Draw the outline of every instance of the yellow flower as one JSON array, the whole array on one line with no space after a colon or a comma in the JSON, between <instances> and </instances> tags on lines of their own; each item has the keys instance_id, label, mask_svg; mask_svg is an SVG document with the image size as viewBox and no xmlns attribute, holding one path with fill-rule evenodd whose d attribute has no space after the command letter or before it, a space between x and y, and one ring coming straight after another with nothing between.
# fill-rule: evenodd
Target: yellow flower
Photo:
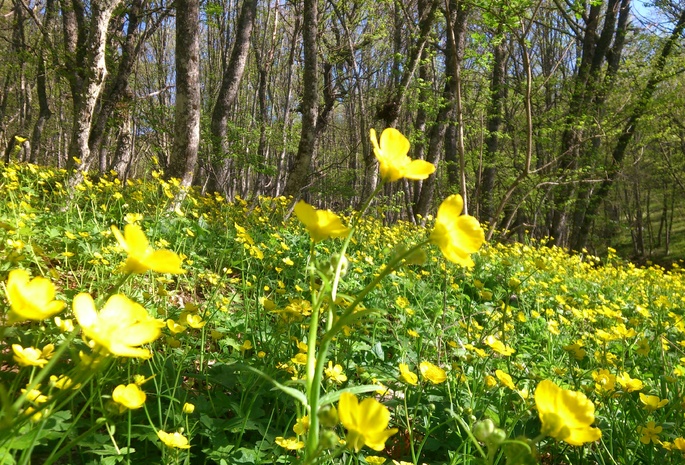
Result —
<instances>
[{"instance_id":1,"label":"yellow flower","mask_svg":"<svg viewBox=\"0 0 685 465\"><path fill-rule=\"evenodd\" d=\"M478 251L484 242L484 232L476 218L468 215L461 215L463 208L463 200L460 195L456 194L450 196L442 202L438 210L434 228L430 235L430 241L437 245L448 260L463 266L469 267L475 265L470 255Z\"/></svg>"},{"instance_id":2,"label":"yellow flower","mask_svg":"<svg viewBox=\"0 0 685 465\"><path fill-rule=\"evenodd\" d=\"M48 362L49 357L52 353L55 347L51 344L46 345L43 350L32 347L24 348L18 344L12 344L12 349L14 353L13 359L21 366L27 367L28 366L36 366L41 367L45 366Z\"/></svg>"},{"instance_id":3,"label":"yellow flower","mask_svg":"<svg viewBox=\"0 0 685 465\"><path fill-rule=\"evenodd\" d=\"M293 427L293 431L298 435L302 435L306 433L308 431L310 424L310 419L308 415L306 415L302 417L297 419L296 423Z\"/></svg>"},{"instance_id":4,"label":"yellow flower","mask_svg":"<svg viewBox=\"0 0 685 465\"><path fill-rule=\"evenodd\" d=\"M176 320L171 319L167 319L166 324L166 325L170 332L174 335L181 333L187 329L187 327L180 324L175 321Z\"/></svg>"},{"instance_id":5,"label":"yellow flower","mask_svg":"<svg viewBox=\"0 0 685 465\"><path fill-rule=\"evenodd\" d=\"M195 409L195 405L191 403L184 403L182 410L184 414L191 414L193 413Z\"/></svg>"},{"instance_id":6,"label":"yellow flower","mask_svg":"<svg viewBox=\"0 0 685 465\"><path fill-rule=\"evenodd\" d=\"M40 404L44 403L48 401L48 397L42 394L40 390L36 389L32 389L28 391L25 389L21 389L21 393L26 395L26 399L30 402L36 404Z\"/></svg>"},{"instance_id":7,"label":"yellow flower","mask_svg":"<svg viewBox=\"0 0 685 465\"><path fill-rule=\"evenodd\" d=\"M650 411L654 411L668 404L669 400L667 399L661 399L657 396L650 395L646 395L642 393L639 393L640 400L644 405L646 410Z\"/></svg>"},{"instance_id":8,"label":"yellow flower","mask_svg":"<svg viewBox=\"0 0 685 465\"><path fill-rule=\"evenodd\" d=\"M201 316L192 314L186 313L184 319L188 326L195 329L199 329L203 328L206 324L206 321L203 321Z\"/></svg>"},{"instance_id":9,"label":"yellow flower","mask_svg":"<svg viewBox=\"0 0 685 465\"><path fill-rule=\"evenodd\" d=\"M316 242L326 239L330 237L337 238L344 237L349 233L349 229L343 225L341 219L334 213L329 210L318 210L301 200L295 206L294 211L298 219L304 224L308 231L312 240Z\"/></svg>"},{"instance_id":10,"label":"yellow flower","mask_svg":"<svg viewBox=\"0 0 685 465\"><path fill-rule=\"evenodd\" d=\"M126 224L123 236L118 228L113 225L111 229L120 245L128 255L127 259L122 268L122 272L137 273L143 273L149 270L161 273L181 274L186 272L181 267L181 258L175 253L166 249L156 250L151 247L144 233L140 227L134 224Z\"/></svg>"},{"instance_id":11,"label":"yellow flower","mask_svg":"<svg viewBox=\"0 0 685 465\"><path fill-rule=\"evenodd\" d=\"M332 361L328 361L328 367L324 369L325 374L327 378L332 380L336 384L341 384L348 379L343 370L342 366L339 364L333 365Z\"/></svg>"},{"instance_id":12,"label":"yellow flower","mask_svg":"<svg viewBox=\"0 0 685 465\"><path fill-rule=\"evenodd\" d=\"M491 375L486 375L484 379L484 382L486 389L492 389L497 386L497 380Z\"/></svg>"},{"instance_id":13,"label":"yellow flower","mask_svg":"<svg viewBox=\"0 0 685 465\"><path fill-rule=\"evenodd\" d=\"M408 365L404 363L399 363L400 376L401 380L411 385L418 385L418 376L414 373L410 371Z\"/></svg>"},{"instance_id":14,"label":"yellow flower","mask_svg":"<svg viewBox=\"0 0 685 465\"><path fill-rule=\"evenodd\" d=\"M407 138L399 131L393 128L387 128L382 133L379 141L374 129L370 129L370 137L373 147L375 155L379 163L381 178L387 182L392 182L404 178L415 180L420 180L425 179L435 171L435 166L427 161L421 160L412 160L408 155L410 144Z\"/></svg>"},{"instance_id":15,"label":"yellow flower","mask_svg":"<svg viewBox=\"0 0 685 465\"><path fill-rule=\"evenodd\" d=\"M499 353L505 356L508 356L516 352L513 348L506 346L499 340L495 337L491 335L486 337L485 342L490 348Z\"/></svg>"},{"instance_id":16,"label":"yellow flower","mask_svg":"<svg viewBox=\"0 0 685 465\"><path fill-rule=\"evenodd\" d=\"M513 380L509 374L503 371L498 369L499 370L496 370L495 374L498 380L505 386L512 390L516 391L516 387L513 381Z\"/></svg>"},{"instance_id":17,"label":"yellow flower","mask_svg":"<svg viewBox=\"0 0 685 465\"><path fill-rule=\"evenodd\" d=\"M626 392L630 392L639 391L643 389L644 385L642 381L638 379L631 378L627 372L623 372L621 375L616 378L618 382L623 388Z\"/></svg>"},{"instance_id":18,"label":"yellow flower","mask_svg":"<svg viewBox=\"0 0 685 465\"><path fill-rule=\"evenodd\" d=\"M592 372L592 376L596 383L595 388L598 393L605 393L612 392L615 388L616 376L611 373L605 369L600 369Z\"/></svg>"},{"instance_id":19,"label":"yellow flower","mask_svg":"<svg viewBox=\"0 0 685 465\"><path fill-rule=\"evenodd\" d=\"M674 439L672 448L685 452L685 438L679 437L675 439Z\"/></svg>"},{"instance_id":20,"label":"yellow flower","mask_svg":"<svg viewBox=\"0 0 685 465\"><path fill-rule=\"evenodd\" d=\"M130 384L126 385L120 384L114 390L112 396L112 400L126 409L137 409L142 407L146 400L146 394L141 390L137 384ZM123 411L125 409L119 409Z\"/></svg>"},{"instance_id":21,"label":"yellow flower","mask_svg":"<svg viewBox=\"0 0 685 465\"><path fill-rule=\"evenodd\" d=\"M542 425L542 433L558 440L562 440L571 445L580 445L600 439L601 431L590 426L594 421L594 404L581 392L567 390L559 387L551 381L543 380L538 385L534 394L535 401Z\"/></svg>"},{"instance_id":22,"label":"yellow flower","mask_svg":"<svg viewBox=\"0 0 685 465\"><path fill-rule=\"evenodd\" d=\"M640 435L641 433L640 441L644 444L648 444L652 441L655 445L659 443L658 435L662 432L663 428L660 426L656 426L654 421L649 421L646 426L638 426L637 430Z\"/></svg>"},{"instance_id":23,"label":"yellow flower","mask_svg":"<svg viewBox=\"0 0 685 465\"><path fill-rule=\"evenodd\" d=\"M11 311L9 318L10 322L29 320L40 321L61 312L65 305L65 302L55 300L55 290L54 286L47 278L41 277L37 277L30 279L28 272L20 269L10 271L6 286L7 297L10 303Z\"/></svg>"},{"instance_id":24,"label":"yellow flower","mask_svg":"<svg viewBox=\"0 0 685 465\"><path fill-rule=\"evenodd\" d=\"M385 441L399 430L395 428L387 429L390 418L390 412L385 406L373 398L366 398L360 403L354 394L347 392L343 392L340 397L338 408L338 412L341 423L347 430L346 440L349 447L358 452L364 445L381 452L385 447Z\"/></svg>"},{"instance_id":25,"label":"yellow flower","mask_svg":"<svg viewBox=\"0 0 685 465\"><path fill-rule=\"evenodd\" d=\"M59 377L55 375L50 375L50 385L57 389L63 390L72 388L77 389L81 387L81 384L79 383L75 385L74 384L72 379L66 375L60 375Z\"/></svg>"},{"instance_id":26,"label":"yellow flower","mask_svg":"<svg viewBox=\"0 0 685 465\"><path fill-rule=\"evenodd\" d=\"M159 430L157 434L161 441L168 447L172 448L185 449L189 449L190 447L188 439L179 432L169 433Z\"/></svg>"},{"instance_id":27,"label":"yellow flower","mask_svg":"<svg viewBox=\"0 0 685 465\"><path fill-rule=\"evenodd\" d=\"M431 363L426 361L422 361L419 367L422 377L428 380L433 384L440 384L446 381L446 375L445 371L441 368Z\"/></svg>"},{"instance_id":28,"label":"yellow flower","mask_svg":"<svg viewBox=\"0 0 685 465\"><path fill-rule=\"evenodd\" d=\"M73 299L73 311L76 318L81 327L85 337L89 338L91 347L101 347L114 356L149 358L150 354L149 350L138 347L143 344L149 343L157 339L160 335L164 322L151 317L143 307L120 294L115 294L109 298L100 312L96 311L95 303L90 295L86 293L80 293Z\"/></svg>"},{"instance_id":29,"label":"yellow flower","mask_svg":"<svg viewBox=\"0 0 685 465\"><path fill-rule=\"evenodd\" d=\"M304 448L304 442L299 440L294 437L290 438L276 437L275 440L276 444L288 450L298 450Z\"/></svg>"},{"instance_id":30,"label":"yellow flower","mask_svg":"<svg viewBox=\"0 0 685 465\"><path fill-rule=\"evenodd\" d=\"M378 456L368 456L364 458L369 465L381 465L385 464L386 460L386 458Z\"/></svg>"}]
</instances>

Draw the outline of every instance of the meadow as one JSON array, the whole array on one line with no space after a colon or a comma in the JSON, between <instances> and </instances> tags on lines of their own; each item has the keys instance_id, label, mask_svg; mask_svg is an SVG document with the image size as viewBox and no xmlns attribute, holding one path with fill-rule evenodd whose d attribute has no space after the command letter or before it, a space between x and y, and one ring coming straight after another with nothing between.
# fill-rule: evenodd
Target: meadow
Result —
<instances>
[{"instance_id":1,"label":"meadow","mask_svg":"<svg viewBox=\"0 0 685 465\"><path fill-rule=\"evenodd\" d=\"M157 171L150 179L121 182L110 174L84 180L73 189L68 188L69 172L27 164L0 165L0 328L2 343L0 377L0 464L256 464L323 463L346 464L685 464L683 377L685 373L685 274L677 262L669 269L629 264L609 249L599 257L586 252L572 253L531 238L523 243L474 243L475 226L461 215L456 195L423 227L404 222L385 224L383 206L369 201L360 211L325 212L287 198L233 199L181 190Z\"/></svg>"}]
</instances>

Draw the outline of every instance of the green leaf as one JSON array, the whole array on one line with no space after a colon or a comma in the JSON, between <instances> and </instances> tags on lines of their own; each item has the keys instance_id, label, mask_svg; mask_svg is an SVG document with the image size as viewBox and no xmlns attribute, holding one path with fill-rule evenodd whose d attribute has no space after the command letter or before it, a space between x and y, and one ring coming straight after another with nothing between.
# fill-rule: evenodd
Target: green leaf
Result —
<instances>
[{"instance_id":1,"label":"green leaf","mask_svg":"<svg viewBox=\"0 0 685 465\"><path fill-rule=\"evenodd\" d=\"M303 405L307 405L307 401L306 397L304 393L294 388L289 387L282 384L272 378L267 374L260 370L255 368L248 365L239 364L235 364L230 366L236 370L247 370L252 372L258 375L264 379L270 382L278 389L294 398L298 401Z\"/></svg>"}]
</instances>

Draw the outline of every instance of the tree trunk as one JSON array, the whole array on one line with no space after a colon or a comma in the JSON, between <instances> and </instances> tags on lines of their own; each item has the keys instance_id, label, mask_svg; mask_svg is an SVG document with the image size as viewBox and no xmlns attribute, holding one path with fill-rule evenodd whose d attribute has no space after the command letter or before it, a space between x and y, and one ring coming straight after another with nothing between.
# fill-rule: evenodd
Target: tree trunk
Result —
<instances>
[{"instance_id":1,"label":"tree trunk","mask_svg":"<svg viewBox=\"0 0 685 465\"><path fill-rule=\"evenodd\" d=\"M105 58L105 50L108 27L113 12L121 0L97 0L90 3L91 16L87 23L85 8L78 0L74 0L70 6L62 4L63 26L67 51L69 57L68 70L73 103L73 120L67 167L72 168L78 167L80 171L87 171L92 167L95 161L88 144L95 107L107 72Z\"/></svg>"},{"instance_id":2,"label":"tree trunk","mask_svg":"<svg viewBox=\"0 0 685 465\"><path fill-rule=\"evenodd\" d=\"M31 149L29 161L32 163L38 163L42 142L42 135L46 124L52 115L49 105L47 93L46 76L44 49L39 52L38 59L38 63L36 87L39 105L39 116L34 126L31 138ZM50 5L47 9L50 10Z\"/></svg>"},{"instance_id":3,"label":"tree trunk","mask_svg":"<svg viewBox=\"0 0 685 465\"><path fill-rule=\"evenodd\" d=\"M122 115L121 119L122 121L117 139L117 144L112 163L109 168L117 173L118 177L124 185L128 177L131 164L133 157L133 137L131 128L132 124L130 110L127 110L126 114Z\"/></svg>"},{"instance_id":4,"label":"tree trunk","mask_svg":"<svg viewBox=\"0 0 685 465\"><path fill-rule=\"evenodd\" d=\"M571 204L578 202L573 216L576 221L582 220L577 212L583 208L586 200L594 196L584 188L579 189L577 181L574 177L577 173L577 169L593 162L593 155L598 152L601 140L593 134L597 130L588 126L587 121L594 121L598 118L597 113L602 113L607 91L618 70L630 13L630 0L607 0L602 31L598 32L603 3L599 2L591 3L583 34L579 39L582 45L582 53L581 62L574 80L574 88L569 105L559 158L562 178L565 182L557 190L554 197L554 210L551 231L556 245L577 247L578 241L571 219ZM603 69L605 65L604 78L602 79ZM588 145L585 140L592 141Z\"/></svg>"},{"instance_id":5,"label":"tree trunk","mask_svg":"<svg viewBox=\"0 0 685 465\"><path fill-rule=\"evenodd\" d=\"M651 71L650 76L636 103L612 152L611 164L608 169L606 177L589 200L586 210L575 241L573 245L574 249L579 250L586 246L589 237L590 227L596 216L600 206L608 194L622 167L628 145L636 130L637 125L646 111L658 84L663 77L663 70L670 55L685 29L685 8L681 14L671 34L665 43Z\"/></svg>"},{"instance_id":6,"label":"tree trunk","mask_svg":"<svg viewBox=\"0 0 685 465\"><path fill-rule=\"evenodd\" d=\"M148 0L133 0L130 6L126 11L126 34L122 45L116 73L105 83L102 97L99 103L89 137L89 149L95 153L101 152L103 148L103 140L105 135L107 124L115 113L125 113L129 110L121 107L130 105L132 94L129 85L129 80L147 38L156 30L163 19L169 14L170 10L162 13L154 21L145 15L145 7ZM108 168L108 164L101 164L100 169L104 171ZM121 120L121 126L128 124L125 120ZM143 28L141 24L143 20L147 21Z\"/></svg>"},{"instance_id":7,"label":"tree trunk","mask_svg":"<svg viewBox=\"0 0 685 465\"><path fill-rule=\"evenodd\" d=\"M200 129L200 107L199 50L199 0L176 0L176 99L175 112L174 143L170 161L166 174L168 178L180 178L182 187L189 187L193 181L198 156Z\"/></svg>"},{"instance_id":8,"label":"tree trunk","mask_svg":"<svg viewBox=\"0 0 685 465\"><path fill-rule=\"evenodd\" d=\"M445 12L449 27L447 46L445 50L445 61L446 65L445 76L446 81L443 92L441 104L429 134L426 161L437 165L440 160L448 125L452 122L454 110L461 104L457 101L459 94L459 71L462 64L465 46L466 23L468 15L468 11L463 5L453 0L448 3L448 8ZM435 188L436 176L431 176L421 182L417 203L414 209L414 215L425 218L428 214L432 205ZM457 153L459 152L459 142L456 143ZM458 133L453 134L458 137Z\"/></svg>"},{"instance_id":9,"label":"tree trunk","mask_svg":"<svg viewBox=\"0 0 685 465\"><path fill-rule=\"evenodd\" d=\"M318 71L318 48L317 44L318 26L318 0L303 0L303 37L304 59L303 79L304 85L301 104L302 112L302 125L300 139L293 169L286 181L284 192L286 196L300 197L301 190L307 185L309 173L316 147L319 94Z\"/></svg>"},{"instance_id":10,"label":"tree trunk","mask_svg":"<svg viewBox=\"0 0 685 465\"><path fill-rule=\"evenodd\" d=\"M500 134L502 130L503 114L503 107L506 94L505 80L506 76L506 61L507 57L506 44L501 24L497 32L498 41L493 45L493 55L492 74L490 84L490 100L487 111L487 133L483 165L483 173L479 185L479 216L484 219L489 219L493 212L493 198L500 148Z\"/></svg>"},{"instance_id":11,"label":"tree trunk","mask_svg":"<svg viewBox=\"0 0 685 465\"><path fill-rule=\"evenodd\" d=\"M227 194L226 184L231 170L231 160L228 153L227 126L230 114L230 108L236 100L242 77L246 66L257 5L257 0L244 0L241 9L236 29L236 37L228 64L224 62L224 70L220 90L212 114L211 124L212 146L212 153L210 177L207 190L214 191L222 191Z\"/></svg>"}]
</instances>

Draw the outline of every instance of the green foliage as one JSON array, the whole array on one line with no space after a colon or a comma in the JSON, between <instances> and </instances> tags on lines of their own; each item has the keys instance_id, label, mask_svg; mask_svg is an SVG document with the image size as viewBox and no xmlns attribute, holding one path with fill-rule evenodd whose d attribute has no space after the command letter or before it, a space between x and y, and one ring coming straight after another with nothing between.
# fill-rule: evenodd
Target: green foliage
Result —
<instances>
[{"instance_id":1,"label":"green foliage","mask_svg":"<svg viewBox=\"0 0 685 465\"><path fill-rule=\"evenodd\" d=\"M282 198L235 199L231 202L190 191L178 209L172 206L180 187L157 176L148 182L133 181L124 186L114 177L87 178L74 191L67 191L65 171L15 164L1 166L0 182L7 195L0 209L0 276L5 284L9 271L20 268L49 279L57 288L57 298L69 304L60 317L75 322L71 303L78 292L89 292L99 300L120 291L166 323L161 338L149 345L153 356L147 360L113 358L87 373L80 371L80 353L94 354L77 331L67 332L54 319L10 324L6 320L10 306L4 291L0 303L3 326L0 380L0 463L217 463L296 463L302 452L282 448L283 438L297 438L293 428L305 413L301 400L306 393L302 347L319 351L325 342L330 343L321 388L320 404L337 406L342 391L378 400L391 411L390 427L398 429L382 451L338 449L329 432L344 438L346 432L328 409L321 414L322 442L340 453L327 459L332 463L380 463L383 459L427 464L486 463L682 463L683 410L680 383L685 372L681 359L685 329L680 303L685 296L685 277L681 268L637 267L620 261L611 250L604 259L588 254L571 255L544 242L487 245L475 258L476 267L464 270L444 261L436 248L387 273L384 280L364 291L388 263L426 239L427 230L402 222L386 226L370 215L360 218L345 254L350 262L338 285L338 298L348 302L361 295L359 311L330 339L328 302L315 303L316 292L330 284L331 257L342 243L333 239L312 245L302 224L288 216L289 200ZM535 387L543 378L584 394L596 404L596 425L602 432L601 442L576 447L542 436L534 400ZM118 270L126 255L110 232L111 224L122 228L128 223L140 225L155 249L169 249L182 256L187 273L180 275L146 273L125 278ZM42 349L53 342L56 351L45 368L19 366L13 357L12 344ZM112 398L114 387L137 382L147 397L143 408L123 411ZM502 432L504 441L486 442L474 427L487 418ZM41 411L20 393L40 376L38 388L48 399ZM166 447L156 432L180 433L189 440L190 449ZM81 383L79 390L58 390L49 376L67 374ZM642 429L651 421L662 428L657 441L644 444ZM321 309L320 331L312 344L310 320ZM434 383L425 362L443 370L447 379ZM639 393L669 402L650 410ZM644 384L638 391L626 383L625 375ZM402 376L401 363L417 377Z\"/></svg>"}]
</instances>

